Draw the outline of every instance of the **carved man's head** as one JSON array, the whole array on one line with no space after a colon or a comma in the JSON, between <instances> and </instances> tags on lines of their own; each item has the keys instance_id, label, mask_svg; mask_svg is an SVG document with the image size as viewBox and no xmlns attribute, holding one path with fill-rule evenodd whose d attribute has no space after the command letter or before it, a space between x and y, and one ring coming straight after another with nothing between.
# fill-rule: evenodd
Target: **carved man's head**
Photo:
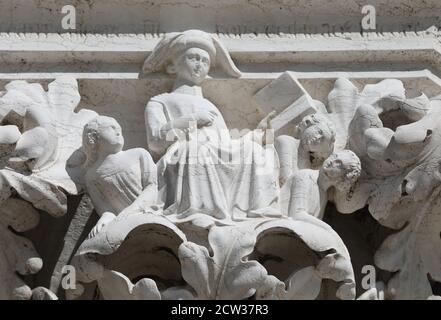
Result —
<instances>
[{"instance_id":1,"label":"carved man's head","mask_svg":"<svg viewBox=\"0 0 441 320\"><path fill-rule=\"evenodd\" d=\"M103 116L98 116L86 124L83 131L83 146L87 154L88 158L92 157L97 154L110 154L118 152L122 150L124 143L124 139L122 135L122 131L120 126L116 120L110 117Z\"/></svg>"},{"instance_id":2,"label":"carved man's head","mask_svg":"<svg viewBox=\"0 0 441 320\"><path fill-rule=\"evenodd\" d=\"M359 159L357 155L353 152L349 150L342 150L334 153L325 160L322 166L321 171L331 183L334 186L340 191L344 192L348 192L358 179L361 173L361 164Z\"/></svg>"},{"instance_id":3,"label":"carved man's head","mask_svg":"<svg viewBox=\"0 0 441 320\"><path fill-rule=\"evenodd\" d=\"M177 75L177 77L199 85L209 72L211 66L218 64L228 75L239 78L241 74L235 65L226 49L214 35L198 30L186 30L188 31L167 34L158 44L145 62L143 68L143 73L149 73L166 70L168 73Z\"/></svg>"},{"instance_id":4,"label":"carved man's head","mask_svg":"<svg viewBox=\"0 0 441 320\"><path fill-rule=\"evenodd\" d=\"M310 153L312 165L319 165L330 155L331 155L334 149L335 135L335 131L333 123L323 115L319 114L312 114L303 118L296 128L298 136L304 149Z\"/></svg>"},{"instance_id":5,"label":"carved man's head","mask_svg":"<svg viewBox=\"0 0 441 320\"><path fill-rule=\"evenodd\" d=\"M167 68L167 72L171 74L176 74L178 79L182 80L187 83L191 83L193 84L200 85L207 76L210 69L211 59L209 53L201 48L194 47L188 49L183 52L173 60L171 64Z\"/></svg>"}]
</instances>

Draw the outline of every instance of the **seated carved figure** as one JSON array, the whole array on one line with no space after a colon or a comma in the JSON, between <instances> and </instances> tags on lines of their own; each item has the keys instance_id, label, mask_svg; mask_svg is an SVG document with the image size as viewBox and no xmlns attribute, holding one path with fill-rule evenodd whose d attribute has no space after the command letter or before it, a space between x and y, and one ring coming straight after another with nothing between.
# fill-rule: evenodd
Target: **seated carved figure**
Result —
<instances>
[{"instance_id":1,"label":"seated carved figure","mask_svg":"<svg viewBox=\"0 0 441 320\"><path fill-rule=\"evenodd\" d=\"M296 128L296 135L297 139L286 135L281 135L276 138L275 146L278 153L280 164L280 181L282 184L294 173L301 169L319 169L325 159L333 152L336 135L334 125L325 115L319 114L312 114L303 118Z\"/></svg>"},{"instance_id":2,"label":"seated carved figure","mask_svg":"<svg viewBox=\"0 0 441 320\"><path fill-rule=\"evenodd\" d=\"M97 212L101 217L89 236L94 236L102 227L115 218L116 215L127 214L145 211L153 207L154 211L157 200L157 175L156 166L148 152L142 148L138 148L122 151L124 140L121 133L121 127L112 117L99 116L86 124L83 134L83 146L87 154L86 167L86 187Z\"/></svg>"},{"instance_id":3,"label":"seated carved figure","mask_svg":"<svg viewBox=\"0 0 441 320\"><path fill-rule=\"evenodd\" d=\"M333 198L332 192L334 188L340 193L350 195L351 190L361 173L361 166L360 161L356 155L350 150L343 150L334 153L325 160L320 170L304 169L300 170L288 179L286 186L290 188L288 206L287 210L290 217L297 218L299 214L307 213L322 220L325 211L326 203Z\"/></svg>"},{"instance_id":4,"label":"seated carved figure","mask_svg":"<svg viewBox=\"0 0 441 320\"><path fill-rule=\"evenodd\" d=\"M146 61L144 67L145 72L152 72L164 68L169 73L177 75L172 93L164 93L151 98L145 110L147 138L149 149L161 158L158 163L159 185L165 208L164 213L182 218L198 213L209 215L219 219L242 218L263 214L275 214L278 197L277 169L278 163L275 151L271 146L267 148L258 143L253 132L238 139L231 137L224 119L217 107L202 95L201 84L207 76L211 65L217 62L229 74L235 76L240 75L225 48L212 36L201 31L192 30L170 35L161 41Z\"/></svg>"}]
</instances>

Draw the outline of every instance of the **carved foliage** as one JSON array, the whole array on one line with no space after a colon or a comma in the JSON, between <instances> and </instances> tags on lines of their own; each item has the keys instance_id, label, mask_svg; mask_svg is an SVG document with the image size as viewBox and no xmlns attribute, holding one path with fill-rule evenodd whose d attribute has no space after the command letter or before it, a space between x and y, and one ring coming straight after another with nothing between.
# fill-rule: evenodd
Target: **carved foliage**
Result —
<instances>
[{"instance_id":1,"label":"carved foliage","mask_svg":"<svg viewBox=\"0 0 441 320\"><path fill-rule=\"evenodd\" d=\"M184 279L196 290L198 299L244 299L252 296L260 285L266 275L266 270L256 261L247 261L246 258L253 250L256 238L250 229L226 226L222 227L213 226L209 233L209 243L212 254L204 247L191 242L182 243L179 249L179 256L182 266L182 272Z\"/></svg>"},{"instance_id":2,"label":"carved foliage","mask_svg":"<svg viewBox=\"0 0 441 320\"><path fill-rule=\"evenodd\" d=\"M31 291L15 273L30 274L38 272L42 266L42 262L30 241L12 232L9 228L21 232L34 228L39 222L39 213L35 208L45 211L54 216L63 215L67 210L67 198L66 193L77 194L79 189L78 181L72 178L76 172L69 170L69 164L79 164L81 159L75 151L81 146L81 136L84 124L97 113L90 111L73 112L80 100L76 79L68 77L60 77L49 84L46 92L41 84L31 84L24 81L13 81L5 87L6 91L0 93L0 173L0 255L3 255L0 271L2 275L0 298L13 297L22 299L37 298L35 299L57 298L45 288L37 288Z\"/></svg>"}]
</instances>

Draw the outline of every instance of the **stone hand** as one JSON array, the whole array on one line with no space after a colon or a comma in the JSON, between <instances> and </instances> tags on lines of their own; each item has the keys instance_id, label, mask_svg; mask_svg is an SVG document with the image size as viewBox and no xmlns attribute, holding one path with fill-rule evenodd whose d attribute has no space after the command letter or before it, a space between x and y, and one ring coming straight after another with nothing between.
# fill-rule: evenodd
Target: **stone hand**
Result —
<instances>
[{"instance_id":1,"label":"stone hand","mask_svg":"<svg viewBox=\"0 0 441 320\"><path fill-rule=\"evenodd\" d=\"M264 133L262 134L261 135L261 139L257 139L259 140L255 141L262 145L267 144L273 144L274 142L274 136L272 130L271 123L270 123L273 118L277 115L277 113L274 109L274 111L270 112L265 118L260 121L257 127L257 130L262 130L260 131Z\"/></svg>"},{"instance_id":2,"label":"stone hand","mask_svg":"<svg viewBox=\"0 0 441 320\"><path fill-rule=\"evenodd\" d=\"M195 120L197 121L198 127L207 126L211 125L217 116L217 113L213 111L201 110L203 111L198 111L198 112L194 114Z\"/></svg>"},{"instance_id":3,"label":"stone hand","mask_svg":"<svg viewBox=\"0 0 441 320\"><path fill-rule=\"evenodd\" d=\"M275 118L277 114L277 111L275 110L271 112L270 112L265 118L260 121L257 127L257 129L265 130L270 129L271 129L271 120Z\"/></svg>"}]
</instances>

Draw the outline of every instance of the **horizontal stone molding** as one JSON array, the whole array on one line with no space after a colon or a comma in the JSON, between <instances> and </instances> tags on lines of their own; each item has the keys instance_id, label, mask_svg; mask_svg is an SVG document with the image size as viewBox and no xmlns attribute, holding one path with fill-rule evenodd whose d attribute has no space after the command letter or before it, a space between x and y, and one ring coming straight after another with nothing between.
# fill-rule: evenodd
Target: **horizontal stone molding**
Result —
<instances>
[{"instance_id":1,"label":"horizontal stone molding","mask_svg":"<svg viewBox=\"0 0 441 320\"><path fill-rule=\"evenodd\" d=\"M411 71L429 69L435 74L439 74L441 69L441 51L440 34L435 27L420 33L393 33L361 35L357 33L306 36L296 35L277 36L271 37L267 35L248 35L239 37L219 36L246 77L256 73L275 74L288 70L308 73L313 72L335 73L340 72L397 71ZM143 62L160 39L155 35L141 34L100 35L94 34L36 34L0 33L0 61L2 78L8 75L25 73L29 75L36 74L43 76L47 73L51 78L60 73L89 77L94 73L96 77L123 78L134 78L140 72ZM154 75L148 77L163 77L163 75Z\"/></svg>"}]
</instances>

